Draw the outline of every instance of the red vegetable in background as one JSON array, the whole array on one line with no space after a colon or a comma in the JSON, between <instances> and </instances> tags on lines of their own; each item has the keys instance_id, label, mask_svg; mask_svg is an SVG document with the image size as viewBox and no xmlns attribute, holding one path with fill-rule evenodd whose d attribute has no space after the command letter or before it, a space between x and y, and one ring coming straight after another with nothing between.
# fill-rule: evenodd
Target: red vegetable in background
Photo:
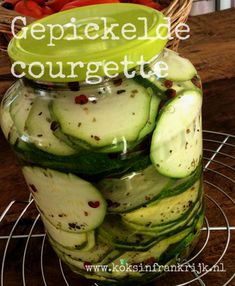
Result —
<instances>
[{"instance_id":1,"label":"red vegetable in background","mask_svg":"<svg viewBox=\"0 0 235 286\"><path fill-rule=\"evenodd\" d=\"M31 0L26 0L28 1L20 0L15 6L15 11L24 15L33 17L34 18L41 18L43 16L43 12L41 7L35 2Z\"/></svg>"},{"instance_id":2,"label":"red vegetable in background","mask_svg":"<svg viewBox=\"0 0 235 286\"><path fill-rule=\"evenodd\" d=\"M160 11L163 10L164 7L158 3L152 2L148 2L150 3L146 3L145 6L147 6Z\"/></svg>"},{"instance_id":3,"label":"red vegetable in background","mask_svg":"<svg viewBox=\"0 0 235 286\"><path fill-rule=\"evenodd\" d=\"M134 4L139 4L147 6L153 8L157 10L161 10L165 7L164 6L152 0L131 0L133 1L128 1Z\"/></svg>"},{"instance_id":4,"label":"red vegetable in background","mask_svg":"<svg viewBox=\"0 0 235 286\"><path fill-rule=\"evenodd\" d=\"M79 7L92 5L99 4L116 3L120 3L120 1L118 0L92 0L94 1L90 0L78 0L71 2L67 4L62 7L61 11L67 10Z\"/></svg>"},{"instance_id":5,"label":"red vegetable in background","mask_svg":"<svg viewBox=\"0 0 235 286\"><path fill-rule=\"evenodd\" d=\"M53 14L55 12L48 6L43 6L42 8L43 16L45 16Z\"/></svg>"},{"instance_id":6,"label":"red vegetable in background","mask_svg":"<svg viewBox=\"0 0 235 286\"><path fill-rule=\"evenodd\" d=\"M66 5L67 3L75 1L73 0L50 0L46 2L46 5L50 7L54 12L56 12L60 11L62 7Z\"/></svg>"},{"instance_id":7,"label":"red vegetable in background","mask_svg":"<svg viewBox=\"0 0 235 286\"><path fill-rule=\"evenodd\" d=\"M39 19L46 16L53 14L57 12L71 9L79 7L93 5L97 4L116 3L130 3L144 5L153 8L157 10L162 10L170 4L171 0L157 0L159 1L153 0L4 0L2 4L2 8L3 7L10 10L14 10L19 13L28 16Z\"/></svg>"}]
</instances>

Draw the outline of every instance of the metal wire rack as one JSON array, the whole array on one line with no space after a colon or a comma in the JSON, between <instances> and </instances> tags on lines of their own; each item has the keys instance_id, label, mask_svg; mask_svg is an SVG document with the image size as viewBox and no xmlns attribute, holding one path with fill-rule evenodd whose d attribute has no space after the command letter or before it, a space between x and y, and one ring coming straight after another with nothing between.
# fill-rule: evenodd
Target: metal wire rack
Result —
<instances>
[{"instance_id":1,"label":"metal wire rack","mask_svg":"<svg viewBox=\"0 0 235 286\"><path fill-rule=\"evenodd\" d=\"M155 284L150 285L175 286L193 285L210 286L235 285L235 192L234 188L235 184L235 136L227 134L210 131L204 131L204 182L205 188L207 209L205 222L199 242L188 260L183 262L182 267L187 265L187 271L183 271L172 273L168 273ZM56 256L47 241L42 224L31 197L26 201L11 201L0 217L0 241L1 279L1 286L21 285L26 286L72 286L89 285L98 286L97 283L80 278L69 270ZM10 220L11 215L17 212L18 215L16 220L4 225L4 221Z\"/></svg>"}]
</instances>

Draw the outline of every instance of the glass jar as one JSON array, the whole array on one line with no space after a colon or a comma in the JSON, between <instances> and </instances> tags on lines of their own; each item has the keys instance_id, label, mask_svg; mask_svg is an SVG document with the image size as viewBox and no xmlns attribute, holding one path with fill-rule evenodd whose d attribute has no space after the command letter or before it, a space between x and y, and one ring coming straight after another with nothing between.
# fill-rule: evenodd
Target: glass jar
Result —
<instances>
[{"instance_id":1,"label":"glass jar","mask_svg":"<svg viewBox=\"0 0 235 286\"><path fill-rule=\"evenodd\" d=\"M187 257L198 239L204 218L202 175L202 138L201 115L202 96L201 83L196 71L191 63L174 52L161 47L158 42L161 52L157 50L155 58L143 67L145 72L154 72L161 61L167 62L169 74L164 78L155 75L145 78L137 65L130 70L136 74L133 78L128 78L121 72L114 78L103 77L99 84L88 84L82 80L70 82L67 78L59 81L48 79L48 73L39 80L32 79L26 74L25 78L17 81L7 92L1 105L1 125L3 132L22 164L23 173L41 216L51 245L60 258L75 272L87 278L96 280L100 283L117 284L145 283L159 276L163 270L165 265L174 264ZM151 9L134 5L123 4L121 10L135 9L161 15ZM89 9L102 12L99 7L90 6ZM53 16L43 21L50 21L60 16ZM63 15L71 15L69 10Z\"/></svg>"}]
</instances>

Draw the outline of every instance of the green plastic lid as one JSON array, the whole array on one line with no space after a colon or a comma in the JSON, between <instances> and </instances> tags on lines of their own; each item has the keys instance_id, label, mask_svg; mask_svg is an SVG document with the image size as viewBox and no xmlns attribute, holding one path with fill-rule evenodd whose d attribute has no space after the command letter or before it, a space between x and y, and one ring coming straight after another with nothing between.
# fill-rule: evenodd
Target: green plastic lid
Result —
<instances>
[{"instance_id":1,"label":"green plastic lid","mask_svg":"<svg viewBox=\"0 0 235 286\"><path fill-rule=\"evenodd\" d=\"M86 80L88 71L94 75L102 76L107 76L107 68L108 74L113 75L123 72L125 68L130 69L137 66L142 57L146 62L150 60L160 52L164 47L167 41L167 21L161 13L144 5L126 4L104 4L82 7L69 10L55 14L37 21L26 27L15 37L11 41L8 48L8 53L14 64L14 70L28 78L42 81L63 82L81 81ZM124 64L125 58L128 63Z\"/></svg>"}]
</instances>

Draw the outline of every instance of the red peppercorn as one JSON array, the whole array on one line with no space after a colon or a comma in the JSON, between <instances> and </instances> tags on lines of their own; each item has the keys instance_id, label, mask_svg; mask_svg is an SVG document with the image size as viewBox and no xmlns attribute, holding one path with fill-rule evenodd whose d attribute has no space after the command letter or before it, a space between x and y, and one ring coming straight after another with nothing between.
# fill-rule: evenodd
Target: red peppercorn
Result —
<instances>
[{"instance_id":1,"label":"red peppercorn","mask_svg":"<svg viewBox=\"0 0 235 286\"><path fill-rule=\"evenodd\" d=\"M94 201L89 201L88 204L91 208L98 208L100 206L100 202L98 201L92 202Z\"/></svg>"},{"instance_id":2,"label":"red peppercorn","mask_svg":"<svg viewBox=\"0 0 235 286\"><path fill-rule=\"evenodd\" d=\"M89 101L87 96L85 95L78 95L80 96L76 96L75 99L75 103L78 104L83 105L88 103L88 101Z\"/></svg>"},{"instance_id":3,"label":"red peppercorn","mask_svg":"<svg viewBox=\"0 0 235 286\"><path fill-rule=\"evenodd\" d=\"M171 89L167 89L165 92L166 95L168 99L169 99L173 98L177 95L176 90L169 88Z\"/></svg>"},{"instance_id":4,"label":"red peppercorn","mask_svg":"<svg viewBox=\"0 0 235 286\"><path fill-rule=\"evenodd\" d=\"M165 80L164 85L166 88L171 88L173 85L173 81L169 80Z\"/></svg>"}]
</instances>

